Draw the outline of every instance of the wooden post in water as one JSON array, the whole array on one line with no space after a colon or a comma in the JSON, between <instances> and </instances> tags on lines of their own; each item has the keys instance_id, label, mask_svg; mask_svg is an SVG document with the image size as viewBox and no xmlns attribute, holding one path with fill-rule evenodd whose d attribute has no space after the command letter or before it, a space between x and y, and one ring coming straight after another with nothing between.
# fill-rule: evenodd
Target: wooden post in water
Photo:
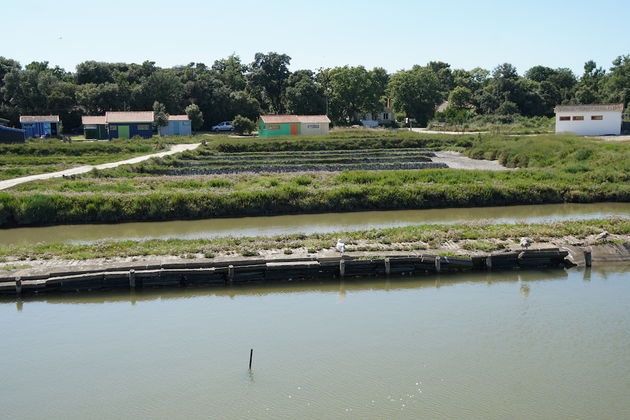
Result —
<instances>
[{"instance_id":1,"label":"wooden post in water","mask_svg":"<svg viewBox=\"0 0 630 420\"><path fill-rule=\"evenodd\" d=\"M389 259L388 257L384 259L385 271L386 275L390 275L391 271L390 257Z\"/></svg>"},{"instance_id":2,"label":"wooden post in water","mask_svg":"<svg viewBox=\"0 0 630 420\"><path fill-rule=\"evenodd\" d=\"M339 263L340 278L341 277L343 278L345 275L345 262L342 258Z\"/></svg>"},{"instance_id":3,"label":"wooden post in water","mask_svg":"<svg viewBox=\"0 0 630 420\"><path fill-rule=\"evenodd\" d=\"M129 283L130 289L135 289L136 285L135 278L135 269L130 269L128 276L129 278Z\"/></svg>"},{"instance_id":4,"label":"wooden post in water","mask_svg":"<svg viewBox=\"0 0 630 420\"><path fill-rule=\"evenodd\" d=\"M22 289L22 281L20 277L16 277L15 281L16 293L18 296L21 295Z\"/></svg>"},{"instance_id":5,"label":"wooden post in water","mask_svg":"<svg viewBox=\"0 0 630 420\"><path fill-rule=\"evenodd\" d=\"M228 279L230 283L233 282L234 276L234 267L233 265L229 265L228 268Z\"/></svg>"},{"instance_id":6,"label":"wooden post in water","mask_svg":"<svg viewBox=\"0 0 630 420\"><path fill-rule=\"evenodd\" d=\"M493 269L492 268L492 257L490 254L486 259L486 268L489 270Z\"/></svg>"},{"instance_id":7,"label":"wooden post in water","mask_svg":"<svg viewBox=\"0 0 630 420\"><path fill-rule=\"evenodd\" d=\"M251 370L252 366L253 353L253 349L250 349L249 367L249 370Z\"/></svg>"},{"instance_id":8,"label":"wooden post in water","mask_svg":"<svg viewBox=\"0 0 630 420\"><path fill-rule=\"evenodd\" d=\"M436 256L435 259L435 268L437 273L440 273L441 271L441 256Z\"/></svg>"},{"instance_id":9,"label":"wooden post in water","mask_svg":"<svg viewBox=\"0 0 630 420\"><path fill-rule=\"evenodd\" d=\"M591 267L592 265L592 251L590 250L586 250L585 248L584 252L584 256L585 262L586 267Z\"/></svg>"}]
</instances>

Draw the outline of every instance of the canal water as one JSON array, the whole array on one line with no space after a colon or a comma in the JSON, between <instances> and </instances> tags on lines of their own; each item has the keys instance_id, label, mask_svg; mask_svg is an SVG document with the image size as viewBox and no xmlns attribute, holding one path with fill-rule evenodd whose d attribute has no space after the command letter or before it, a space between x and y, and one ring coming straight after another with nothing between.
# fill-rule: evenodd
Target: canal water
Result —
<instances>
[{"instance_id":1,"label":"canal water","mask_svg":"<svg viewBox=\"0 0 630 420\"><path fill-rule=\"evenodd\" d=\"M106 225L68 225L47 227L6 229L0 230L0 246L17 245L28 245L44 242L81 242L85 243L108 239L124 240L129 239L135 240L161 238L199 239L232 236L238 237L249 236L267 236L300 233L304 234L359 230L403 226L426 223L449 223L481 221L485 220L497 223L534 222L600 218L615 216L630 217L630 203L603 203L583 204L569 203L563 204L439 209L313 214L291 215L268 217L233 218L178 221L110 224Z\"/></svg>"},{"instance_id":2,"label":"canal water","mask_svg":"<svg viewBox=\"0 0 630 420\"><path fill-rule=\"evenodd\" d=\"M0 342L0 405L3 419L210 419L313 419L336 418L361 419L630 419L630 267L626 265L597 270L560 270L478 273L407 278L212 289L183 289L103 294L60 295L0 301L0 322L3 330ZM254 349L252 372L247 369L250 348Z\"/></svg>"}]
</instances>

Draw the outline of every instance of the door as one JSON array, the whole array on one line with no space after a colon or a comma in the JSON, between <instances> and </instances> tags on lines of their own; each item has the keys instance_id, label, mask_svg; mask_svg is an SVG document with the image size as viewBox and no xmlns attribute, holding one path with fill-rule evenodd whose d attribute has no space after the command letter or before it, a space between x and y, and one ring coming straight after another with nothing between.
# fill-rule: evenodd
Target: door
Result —
<instances>
[{"instance_id":1,"label":"door","mask_svg":"<svg viewBox=\"0 0 630 420\"><path fill-rule=\"evenodd\" d=\"M298 125L296 124L291 124L290 127L290 134L291 136L298 135Z\"/></svg>"},{"instance_id":2,"label":"door","mask_svg":"<svg viewBox=\"0 0 630 420\"><path fill-rule=\"evenodd\" d=\"M129 126L121 125L119 126L118 127L118 137L121 138L129 138Z\"/></svg>"}]
</instances>

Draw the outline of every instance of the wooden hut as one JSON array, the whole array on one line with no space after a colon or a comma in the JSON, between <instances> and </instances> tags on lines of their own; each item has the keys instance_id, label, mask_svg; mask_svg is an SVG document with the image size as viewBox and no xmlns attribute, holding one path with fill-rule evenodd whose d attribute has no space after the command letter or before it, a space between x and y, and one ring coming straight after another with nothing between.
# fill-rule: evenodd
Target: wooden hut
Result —
<instances>
[{"instance_id":1,"label":"wooden hut","mask_svg":"<svg viewBox=\"0 0 630 420\"><path fill-rule=\"evenodd\" d=\"M5 125L0 125L0 143L21 143L25 142L25 130L12 128L4 126Z\"/></svg>"},{"instance_id":2,"label":"wooden hut","mask_svg":"<svg viewBox=\"0 0 630 420\"><path fill-rule=\"evenodd\" d=\"M301 135L319 135L328 134L331 120L325 115L264 115L259 118L258 125L258 137L296 136Z\"/></svg>"},{"instance_id":3,"label":"wooden hut","mask_svg":"<svg viewBox=\"0 0 630 420\"><path fill-rule=\"evenodd\" d=\"M82 123L84 131L84 135L86 139L108 139L107 125L106 116L82 116Z\"/></svg>"},{"instance_id":4,"label":"wooden hut","mask_svg":"<svg viewBox=\"0 0 630 420\"><path fill-rule=\"evenodd\" d=\"M106 120L109 139L118 138L131 138L137 136L145 138L151 138L153 134L154 111L125 111L123 112L106 112Z\"/></svg>"},{"instance_id":5,"label":"wooden hut","mask_svg":"<svg viewBox=\"0 0 630 420\"><path fill-rule=\"evenodd\" d=\"M158 128L158 132L161 136L176 135L192 135L192 129L191 122L187 115L169 115L168 124L167 126Z\"/></svg>"},{"instance_id":6,"label":"wooden hut","mask_svg":"<svg viewBox=\"0 0 630 420\"><path fill-rule=\"evenodd\" d=\"M23 130L25 130L25 134L27 138L48 137L59 137L62 133L62 124L58 115L49 115L45 116L20 116L20 122Z\"/></svg>"}]
</instances>

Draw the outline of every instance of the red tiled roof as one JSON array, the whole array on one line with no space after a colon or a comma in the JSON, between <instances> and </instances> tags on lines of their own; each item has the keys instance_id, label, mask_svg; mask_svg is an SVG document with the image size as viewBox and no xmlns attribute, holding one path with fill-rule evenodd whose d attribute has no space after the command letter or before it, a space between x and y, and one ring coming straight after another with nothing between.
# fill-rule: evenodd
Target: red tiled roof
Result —
<instances>
[{"instance_id":1,"label":"red tiled roof","mask_svg":"<svg viewBox=\"0 0 630 420\"><path fill-rule=\"evenodd\" d=\"M325 115L262 115L260 118L264 124L268 124L291 123L331 123L330 119Z\"/></svg>"},{"instance_id":2,"label":"red tiled roof","mask_svg":"<svg viewBox=\"0 0 630 420\"><path fill-rule=\"evenodd\" d=\"M154 115L153 111L125 111L121 112L106 112L106 123L152 123L154 120Z\"/></svg>"},{"instance_id":3,"label":"red tiled roof","mask_svg":"<svg viewBox=\"0 0 630 420\"><path fill-rule=\"evenodd\" d=\"M106 118L106 116L82 116L82 124L85 125L104 125L107 123Z\"/></svg>"},{"instance_id":4,"label":"red tiled roof","mask_svg":"<svg viewBox=\"0 0 630 420\"><path fill-rule=\"evenodd\" d=\"M57 115L49 115L45 116L20 116L20 122L59 122L59 116Z\"/></svg>"},{"instance_id":5,"label":"red tiled roof","mask_svg":"<svg viewBox=\"0 0 630 420\"><path fill-rule=\"evenodd\" d=\"M188 116L186 115L169 115L169 121L185 121L189 120Z\"/></svg>"}]
</instances>

